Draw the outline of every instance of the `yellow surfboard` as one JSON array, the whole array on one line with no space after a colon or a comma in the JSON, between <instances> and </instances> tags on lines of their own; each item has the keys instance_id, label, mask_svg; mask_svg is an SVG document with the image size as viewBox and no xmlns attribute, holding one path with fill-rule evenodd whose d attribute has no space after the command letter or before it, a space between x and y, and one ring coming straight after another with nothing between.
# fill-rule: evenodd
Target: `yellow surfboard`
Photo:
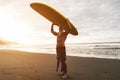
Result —
<instances>
[{"instance_id":1,"label":"yellow surfboard","mask_svg":"<svg viewBox=\"0 0 120 80\"><path fill-rule=\"evenodd\" d=\"M56 25L59 25L57 26L62 25L60 26L65 26L65 27L67 30L69 26L68 25L66 21L66 17L65 17L60 13L56 10L48 5L43 3L31 3L30 5L33 10L34 10L44 17L48 20ZM78 35L78 32L74 25L70 22L71 28L70 33L73 35Z\"/></svg>"}]
</instances>

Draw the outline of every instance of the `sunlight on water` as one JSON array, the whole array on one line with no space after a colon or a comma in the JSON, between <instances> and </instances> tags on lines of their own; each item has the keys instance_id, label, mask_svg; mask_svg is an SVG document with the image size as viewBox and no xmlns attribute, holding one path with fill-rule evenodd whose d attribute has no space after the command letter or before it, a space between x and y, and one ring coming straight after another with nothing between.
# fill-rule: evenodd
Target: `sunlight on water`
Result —
<instances>
[{"instance_id":1,"label":"sunlight on water","mask_svg":"<svg viewBox=\"0 0 120 80\"><path fill-rule=\"evenodd\" d=\"M101 44L96 43L94 44L67 44L66 47L67 55L72 56L85 57L89 57L104 58L119 59L120 59L120 43L99 43ZM2 46L1 49L4 49L17 50L32 52L39 53L45 53L54 54L56 53L55 44L43 44L39 45L12 45Z\"/></svg>"}]
</instances>

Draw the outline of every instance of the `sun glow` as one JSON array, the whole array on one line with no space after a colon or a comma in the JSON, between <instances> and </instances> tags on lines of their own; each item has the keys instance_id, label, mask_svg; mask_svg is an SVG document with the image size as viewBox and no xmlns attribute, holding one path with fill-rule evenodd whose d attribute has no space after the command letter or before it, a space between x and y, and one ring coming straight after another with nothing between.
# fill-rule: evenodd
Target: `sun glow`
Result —
<instances>
[{"instance_id":1,"label":"sun glow","mask_svg":"<svg viewBox=\"0 0 120 80\"><path fill-rule=\"evenodd\" d=\"M13 25L7 25L9 26L0 27L0 36L4 39L9 41L22 42L27 38L28 31L26 25L25 28L22 24L22 26L15 24Z\"/></svg>"},{"instance_id":2,"label":"sun glow","mask_svg":"<svg viewBox=\"0 0 120 80\"><path fill-rule=\"evenodd\" d=\"M30 31L30 27L27 25L17 21L16 16L17 14L18 16L17 11L16 13L13 9L12 11L8 9L0 7L0 38L5 39L3 40L18 42L22 43L27 41L28 39L27 38L29 37L27 37Z\"/></svg>"}]
</instances>

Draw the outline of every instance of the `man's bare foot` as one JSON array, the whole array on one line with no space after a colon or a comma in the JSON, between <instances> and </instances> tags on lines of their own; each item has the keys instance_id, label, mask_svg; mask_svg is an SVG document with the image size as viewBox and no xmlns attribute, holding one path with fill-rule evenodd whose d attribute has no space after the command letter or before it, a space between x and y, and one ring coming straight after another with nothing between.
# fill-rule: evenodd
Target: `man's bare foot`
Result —
<instances>
[{"instance_id":1,"label":"man's bare foot","mask_svg":"<svg viewBox=\"0 0 120 80\"><path fill-rule=\"evenodd\" d=\"M60 73L57 74L61 76L64 75L64 72L60 72Z\"/></svg>"},{"instance_id":2,"label":"man's bare foot","mask_svg":"<svg viewBox=\"0 0 120 80\"><path fill-rule=\"evenodd\" d=\"M61 78L66 79L68 78L68 75L67 74L63 74L61 77Z\"/></svg>"}]
</instances>

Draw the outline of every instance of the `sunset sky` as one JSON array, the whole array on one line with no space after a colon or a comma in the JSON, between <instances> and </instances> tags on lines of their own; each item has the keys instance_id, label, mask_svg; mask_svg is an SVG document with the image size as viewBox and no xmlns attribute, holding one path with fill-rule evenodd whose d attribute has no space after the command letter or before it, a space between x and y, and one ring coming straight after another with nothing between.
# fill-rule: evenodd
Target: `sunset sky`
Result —
<instances>
[{"instance_id":1,"label":"sunset sky","mask_svg":"<svg viewBox=\"0 0 120 80\"><path fill-rule=\"evenodd\" d=\"M77 36L69 35L66 42L69 43L79 43L98 42L120 42L120 0L0 0L0 39L10 41L14 41L19 43L28 44L32 44L51 43L55 43L56 41L56 37L51 34L50 30L51 22L50 22L46 19L34 11L29 5L33 2L43 2L47 4L48 4L56 9L69 19L76 27L78 29L79 35Z\"/></svg>"}]
</instances>

